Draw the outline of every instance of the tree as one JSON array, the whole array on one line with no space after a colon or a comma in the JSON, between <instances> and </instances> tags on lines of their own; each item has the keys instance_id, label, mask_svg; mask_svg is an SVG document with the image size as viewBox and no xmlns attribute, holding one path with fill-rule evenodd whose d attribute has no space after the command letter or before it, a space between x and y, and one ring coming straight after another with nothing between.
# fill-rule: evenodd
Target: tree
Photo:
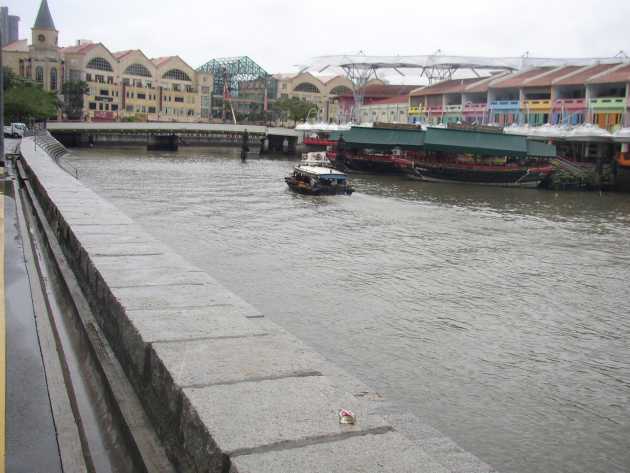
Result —
<instances>
[{"instance_id":1,"label":"tree","mask_svg":"<svg viewBox=\"0 0 630 473\"><path fill-rule=\"evenodd\" d=\"M275 103L276 108L286 113L289 119L297 122L300 121L306 121L309 115L314 112L316 115L319 111L318 105L301 98L292 97L290 98L282 98Z\"/></svg>"},{"instance_id":2,"label":"tree","mask_svg":"<svg viewBox=\"0 0 630 473\"><path fill-rule=\"evenodd\" d=\"M10 72L3 71L8 84L8 86L5 91L5 123L18 122L28 122L45 120L56 116L58 105L58 101L55 93L44 91L39 84L15 75Z\"/></svg>"},{"instance_id":3,"label":"tree","mask_svg":"<svg viewBox=\"0 0 630 473\"><path fill-rule=\"evenodd\" d=\"M17 78L13 71L7 67L3 67L2 71L3 73L3 90L6 91L13 86L16 81Z\"/></svg>"},{"instance_id":4,"label":"tree","mask_svg":"<svg viewBox=\"0 0 630 473\"><path fill-rule=\"evenodd\" d=\"M73 120L81 119L84 106L84 97L89 93L89 87L87 83L83 81L68 81L63 84L62 90L63 98L63 110L69 119L75 119Z\"/></svg>"}]
</instances>

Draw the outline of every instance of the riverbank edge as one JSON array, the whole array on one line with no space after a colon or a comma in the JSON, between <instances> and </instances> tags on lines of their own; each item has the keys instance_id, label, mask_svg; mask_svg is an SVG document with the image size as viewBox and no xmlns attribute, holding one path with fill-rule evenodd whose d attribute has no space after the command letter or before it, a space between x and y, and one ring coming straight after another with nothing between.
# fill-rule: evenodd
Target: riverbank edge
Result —
<instances>
[{"instance_id":1,"label":"riverbank edge","mask_svg":"<svg viewBox=\"0 0 630 473\"><path fill-rule=\"evenodd\" d=\"M204 272L191 265L142 230L117 209L62 170L41 146L51 139L38 137L39 148L29 138L22 142L22 154L32 186L98 320L178 470L237 473L275 471L366 471L440 472L455 471L495 471L426 426L410 438L389 419L405 420L377 394L327 361L222 286ZM357 425L339 425L338 410L344 408L359 414Z\"/></svg>"}]
</instances>

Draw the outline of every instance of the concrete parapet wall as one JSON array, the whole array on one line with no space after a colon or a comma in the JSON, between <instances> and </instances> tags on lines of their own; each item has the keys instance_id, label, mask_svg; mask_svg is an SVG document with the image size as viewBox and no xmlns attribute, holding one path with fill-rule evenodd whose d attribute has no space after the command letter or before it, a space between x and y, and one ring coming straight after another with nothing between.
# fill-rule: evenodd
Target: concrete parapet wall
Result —
<instances>
[{"instance_id":1,"label":"concrete parapet wall","mask_svg":"<svg viewBox=\"0 0 630 473\"><path fill-rule=\"evenodd\" d=\"M290 473L374 472L407 473L488 472L492 469L413 417L401 415L379 395L326 360L220 284L208 274L189 263L138 227L131 219L62 170L32 139L23 139L22 154L29 180L100 324L149 415L178 472L247 473ZM338 410L349 409L359 416L356 425L339 424Z\"/></svg>"}]
</instances>

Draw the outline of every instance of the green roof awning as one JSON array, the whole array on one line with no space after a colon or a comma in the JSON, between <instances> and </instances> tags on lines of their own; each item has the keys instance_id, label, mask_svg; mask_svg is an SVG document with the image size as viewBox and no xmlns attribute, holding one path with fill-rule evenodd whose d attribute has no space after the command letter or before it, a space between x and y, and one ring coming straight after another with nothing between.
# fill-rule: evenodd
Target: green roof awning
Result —
<instances>
[{"instance_id":1,"label":"green roof awning","mask_svg":"<svg viewBox=\"0 0 630 473\"><path fill-rule=\"evenodd\" d=\"M552 158L557 156L556 146L538 141L528 140L528 156L535 157L548 157Z\"/></svg>"},{"instance_id":2,"label":"green roof awning","mask_svg":"<svg viewBox=\"0 0 630 473\"><path fill-rule=\"evenodd\" d=\"M429 150L450 151L455 152L479 154L520 157L527 156L528 150L526 136L508 135L500 133L491 133L440 128L428 128L425 140L425 148Z\"/></svg>"},{"instance_id":3,"label":"green roof awning","mask_svg":"<svg viewBox=\"0 0 630 473\"><path fill-rule=\"evenodd\" d=\"M383 128L353 127L350 131L338 132L330 135L331 139L337 140L342 136L347 146L357 146L379 148L391 148L395 147L408 148L421 148L424 144L424 133L421 129L415 130L387 129Z\"/></svg>"}]
</instances>

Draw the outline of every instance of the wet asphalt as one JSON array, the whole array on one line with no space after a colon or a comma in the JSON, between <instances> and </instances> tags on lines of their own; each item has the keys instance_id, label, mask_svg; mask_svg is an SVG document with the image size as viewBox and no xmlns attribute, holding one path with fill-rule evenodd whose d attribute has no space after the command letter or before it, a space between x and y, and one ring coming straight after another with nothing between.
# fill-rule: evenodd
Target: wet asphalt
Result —
<instances>
[{"instance_id":1,"label":"wet asphalt","mask_svg":"<svg viewBox=\"0 0 630 473\"><path fill-rule=\"evenodd\" d=\"M38 339L28 274L23 251L23 242L20 235L16 213L16 206L11 181L2 183L5 212L5 290L7 356L6 391L6 471L10 473L61 473L61 464L40 347Z\"/></svg>"}]
</instances>

